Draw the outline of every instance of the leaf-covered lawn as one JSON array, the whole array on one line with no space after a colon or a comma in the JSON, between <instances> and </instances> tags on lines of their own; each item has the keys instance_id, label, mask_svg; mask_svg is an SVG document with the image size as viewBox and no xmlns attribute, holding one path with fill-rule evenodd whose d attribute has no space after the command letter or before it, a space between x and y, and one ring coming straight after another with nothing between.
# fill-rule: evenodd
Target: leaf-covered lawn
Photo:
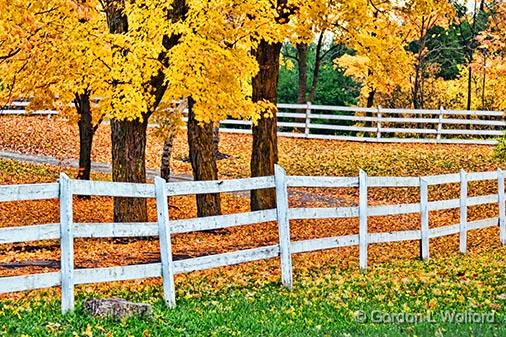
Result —
<instances>
[{"instance_id":1,"label":"leaf-covered lawn","mask_svg":"<svg viewBox=\"0 0 506 337\"><path fill-rule=\"evenodd\" d=\"M49 335L108 336L108 330L115 336L138 336L175 335L338 335L355 334L440 335L505 335L503 324L481 325L424 324L416 325L357 324L353 319L358 310L406 310L420 314L427 310L495 310L504 318L506 249L500 248L498 228L469 232L469 256L459 257L457 235L430 240L432 262L426 264L418 261L419 245L417 241L371 245L369 251L370 271L364 275L358 272L358 251L356 247L295 255L294 262L297 284L292 294L279 288L279 261L271 260L177 276L179 307L173 311L163 309L159 292L161 283L159 279L79 288L81 299L90 291L103 296L114 294L156 303L155 321L133 320L121 323L94 320L79 313L63 318L59 316L56 290L48 290L41 301L50 300L50 304L31 302L40 292L1 296L0 334L38 336ZM356 175L360 167L372 175L427 175L457 172L461 168L471 171L484 171L506 166L494 160L491 147L476 146L366 144L280 138L280 162L291 175ZM62 120L2 118L0 125L0 149L55 156L61 158L78 158L77 129ZM275 222L227 229L219 233L194 233L174 236L173 249L176 257L184 258L276 244L277 230ZM76 239L76 268L102 267L159 261L158 240L90 240ZM49 241L0 246L0 277L58 270L59 252L58 242ZM0 203L0 227L5 227L58 222L58 201ZM290 207L331 207L357 205L358 197L357 189L295 189L290 195ZM291 221L292 241L353 234L359 232L357 219ZM249 175L250 136L223 134L220 150L234 157L219 162L220 174L225 177L241 177ZM30 165L0 160L0 184L55 182L61 169L43 165ZM112 222L112 200L108 198L93 198L89 200L74 199L75 222ZM370 218L370 233L419 229L420 217L416 215ZM411 188L381 189L370 190L371 205L418 202L418 190ZM178 219L196 216L194 197L171 198L170 218ZM95 140L94 160L106 162L110 159L108 127L102 126ZM224 194L223 213L247 212L249 203L247 195ZM175 146L174 173L191 173L189 164L181 160L188 153L182 132ZM431 228L458 223L458 210L431 212ZM459 193L457 184L430 188L430 200L457 198ZM469 207L469 219L474 220L497 216L497 205ZM148 166L157 168L161 142L150 135L148 147ZM484 195L498 192L494 182L470 184L470 195ZM155 203L149 200L149 221L156 221ZM111 179L105 175L94 175L94 179ZM73 177L76 170L64 170Z\"/></svg>"},{"instance_id":2,"label":"leaf-covered lawn","mask_svg":"<svg viewBox=\"0 0 506 337\"><path fill-rule=\"evenodd\" d=\"M175 235L173 239L173 252L176 258L194 257L276 244L278 233L276 223L265 223L232 228L216 233L194 233ZM103 267L141 263L159 262L159 244L157 239L140 240L75 239L75 262L77 268ZM42 241L23 244L0 245L0 276L10 276L59 270L59 242ZM21 226L59 222L58 200L43 200L39 201L0 203L0 227ZM293 241L356 234L358 230L358 219L291 220L291 236ZM341 268L357 267L358 247L352 247L299 255L294 258L295 270L307 270L329 266ZM0 183L53 181L57 179L59 169L37 165L28 165L0 160L2 170ZM414 261L419 257L419 241L407 241L396 243L371 245L369 251L369 261L373 265L398 259ZM97 197L90 200L74 199L74 222L112 222L112 198ZM242 282L249 277L274 281L279 279L278 261L267 261L255 264L255 272L248 266L219 270L223 280L234 280ZM345 189L338 192L327 192L327 196L332 197L331 201L307 200L305 195L291 195L291 207L333 207L337 205L353 205L357 203L357 190ZM420 223L419 215L413 215L371 218L369 224L370 232L384 232L419 229ZM469 232L468 247L470 252L477 253L493 250L500 246L498 227ZM374 203L391 203L416 202L418 195L416 189L400 189L388 190L380 189L370 193ZM458 250L458 235L430 240L431 257L438 258L457 255ZM171 198L171 219L193 218L196 213L194 196ZM223 213L247 212L249 208L248 196L223 194ZM431 212L431 228L458 223L458 210ZM497 215L497 205L470 207L469 214L470 220L492 217ZM458 188L454 187L431 191L431 199L458 195ZM156 209L154 200L149 200L149 221L156 221ZM216 275L211 272L194 273L199 276ZM484 186L484 192L491 192L492 186ZM317 197L321 191L311 190ZM97 176L100 180L107 177Z\"/></svg>"},{"instance_id":3,"label":"leaf-covered lawn","mask_svg":"<svg viewBox=\"0 0 506 337\"><path fill-rule=\"evenodd\" d=\"M501 165L493 159L493 146L455 145L401 144L371 144L322 140L307 140L279 137L280 164L292 175L357 175L360 167L372 175L380 175L413 176L429 174L454 173L462 169L473 171L482 171L494 169ZM49 120L45 117L2 117L0 121L0 150L11 150L25 153L51 155L60 158L78 158L78 131L77 126L59 118ZM219 161L218 165L220 175L224 177L245 177L249 175L251 144L251 136L247 135L222 133L220 147L222 152L230 154L231 158ZM172 164L172 172L191 174L191 165L181 159L188 157L188 151L185 132L181 131L176 139ZM94 141L93 160L100 162L110 162L110 126L104 125L99 128ZM162 148L162 140L156 138L150 129L147 148L147 166L155 169L159 167Z\"/></svg>"},{"instance_id":4,"label":"leaf-covered lawn","mask_svg":"<svg viewBox=\"0 0 506 337\"><path fill-rule=\"evenodd\" d=\"M133 291L125 284L116 288L100 289L99 296L120 296L131 300L152 303L154 307L153 319L136 318L120 321L95 319L82 312L82 299L94 296L96 288L80 288L78 309L74 314L61 317L58 299L54 298L47 303L42 299L0 302L0 336L230 336L475 336L505 336L506 329L506 249L502 248L482 255L439 259L428 262L397 262L373 266L365 274L352 269L325 268L298 272L295 278L295 287L291 292L272 282L259 285L253 280L241 285L230 281L218 288L203 278L178 284L178 306L171 311L163 306L159 287L139 286ZM449 321L453 314L475 315L482 324L459 323ZM380 315L387 318L385 323L378 323ZM397 324L388 323L389 319L397 320ZM403 317L410 322L401 322Z\"/></svg>"}]
</instances>

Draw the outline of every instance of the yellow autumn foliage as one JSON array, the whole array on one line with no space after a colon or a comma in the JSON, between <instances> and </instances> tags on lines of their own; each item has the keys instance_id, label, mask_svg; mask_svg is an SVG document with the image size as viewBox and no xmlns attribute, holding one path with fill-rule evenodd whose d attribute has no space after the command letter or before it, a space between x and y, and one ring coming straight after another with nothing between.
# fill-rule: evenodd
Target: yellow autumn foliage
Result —
<instances>
[{"instance_id":1,"label":"yellow autumn foliage","mask_svg":"<svg viewBox=\"0 0 506 337\"><path fill-rule=\"evenodd\" d=\"M71 1L53 0L41 2L37 1L0 0L0 54L5 56L0 62L1 83L0 92L0 105L18 99L31 99L31 108L44 107L53 107L70 116L75 116L70 104L75 98L76 94L88 93L95 96L104 97L100 102L94 105L94 118L98 119L107 105L109 96L108 57L108 48L102 43L105 33L105 18L91 5L91 1L80 3Z\"/></svg>"}]
</instances>

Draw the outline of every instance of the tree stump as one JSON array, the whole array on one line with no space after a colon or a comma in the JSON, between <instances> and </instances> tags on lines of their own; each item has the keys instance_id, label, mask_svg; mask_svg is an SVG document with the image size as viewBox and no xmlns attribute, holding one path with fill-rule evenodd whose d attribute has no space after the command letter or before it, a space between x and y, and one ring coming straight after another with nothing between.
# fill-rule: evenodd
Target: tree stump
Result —
<instances>
[{"instance_id":1,"label":"tree stump","mask_svg":"<svg viewBox=\"0 0 506 337\"><path fill-rule=\"evenodd\" d=\"M84 304L84 310L91 315L96 317L121 319L128 318L133 316L150 317L152 316L152 306L148 304L130 302L120 298L116 298L112 299L93 299L87 300Z\"/></svg>"}]
</instances>

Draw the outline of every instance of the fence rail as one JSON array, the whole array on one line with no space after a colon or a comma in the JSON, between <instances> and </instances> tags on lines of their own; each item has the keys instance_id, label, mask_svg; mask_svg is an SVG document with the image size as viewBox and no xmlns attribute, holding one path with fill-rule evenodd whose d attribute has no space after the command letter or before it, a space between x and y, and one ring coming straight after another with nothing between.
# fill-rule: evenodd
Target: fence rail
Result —
<instances>
[{"instance_id":1,"label":"fence rail","mask_svg":"<svg viewBox=\"0 0 506 337\"><path fill-rule=\"evenodd\" d=\"M281 136L316 139L329 139L351 141L394 143L430 143L453 144L475 144L492 145L497 144L496 138L502 136L506 127L503 111L472 111L446 110L442 107L436 110L392 109L379 107L369 108L315 105L308 103L306 104L278 104L278 131ZM250 133L251 126L249 122L227 119L221 123L221 130L227 132Z\"/></svg>"},{"instance_id":2,"label":"fence rail","mask_svg":"<svg viewBox=\"0 0 506 337\"><path fill-rule=\"evenodd\" d=\"M335 106L314 105L309 102L305 104L278 104L278 131L281 136L314 139L327 139L369 142L431 143L454 144L474 144L493 145L497 143L496 138L502 136L506 128L506 123L503 111L488 111L478 110L474 111L435 109L418 110L412 109L391 109L379 107L370 108ZM220 131L234 133L251 133L251 121L228 119L221 122ZM25 109L29 102L15 102L0 110L0 115L27 115ZM52 110L38 110L30 113L34 115L46 115L50 117L58 113Z\"/></svg>"},{"instance_id":3,"label":"fence rail","mask_svg":"<svg viewBox=\"0 0 506 337\"><path fill-rule=\"evenodd\" d=\"M292 287L292 254L301 253L358 245L360 254L360 268L366 270L368 263L368 246L373 244L413 240L420 241L421 259L429 259L429 239L455 234L459 234L459 251L465 254L467 246L467 233L472 230L499 226L501 244L506 244L506 208L504 172L500 170L494 172L449 174L436 176L416 177L370 177L363 171L356 177L316 177L286 176L284 169L276 165L275 176L232 180L169 183L158 177L153 184L138 184L71 180L64 173L57 184L9 185L0 186L0 201L7 202L47 199L60 199L60 223L4 228L0 228L0 244L8 244L42 240L59 240L61 251L61 270L56 272L0 278L0 294L58 286L62 287L62 312L68 312L74 308L74 285L162 277L165 301L170 308L176 305L174 278L177 274L266 259L280 258L282 284L287 287ZM276 221L279 232L279 242L275 245L175 261L172 258L171 235L175 234L256 224ZM137 237L160 237L161 263L82 269L74 269L74 238ZM168 196L242 191L264 188L276 188L277 209L191 219L171 220L168 212ZM73 195L111 196L156 198L157 223L73 223ZM288 208L288 189L297 187L326 188L357 188L359 192L359 205L350 207L324 208ZM331 218L359 218L359 234L295 241L291 241L290 230L290 220ZM376 187L405 187L418 188L420 192L420 203L371 206L368 201L368 189ZM370 233L368 229L368 218L378 216L387 216L420 213L420 229L394 232ZM429 227L429 212L453 208L460 209L460 223L434 228ZM460 199L429 201L428 194L429 185L457 184L461 186ZM467 207L499 203L499 216L468 222ZM469 197L468 184L472 181L497 181L498 194Z\"/></svg>"}]
</instances>

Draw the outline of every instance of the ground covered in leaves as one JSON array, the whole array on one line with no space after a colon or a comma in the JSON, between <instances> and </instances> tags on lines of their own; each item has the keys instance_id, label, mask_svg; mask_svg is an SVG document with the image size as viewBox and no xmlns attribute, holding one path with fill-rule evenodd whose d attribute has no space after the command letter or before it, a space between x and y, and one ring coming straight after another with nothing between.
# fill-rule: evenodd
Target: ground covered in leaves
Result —
<instances>
[{"instance_id":1,"label":"ground covered in leaves","mask_svg":"<svg viewBox=\"0 0 506 337\"><path fill-rule=\"evenodd\" d=\"M394 307L418 311L432 299L441 300L442 308L463 308L469 305L493 305L489 309L504 314L504 280L506 251L500 248L498 228L490 228L470 232L468 241L469 257L458 257L458 239L457 235L430 240L432 263L418 263L419 243L414 241L369 246L369 257L372 273L358 274L358 251L356 247L295 255L294 268L299 284L293 296L276 288L279 277L279 261L271 260L177 276L181 307L168 314L157 303L157 319L176 330L186 328L206 336L214 331L217 335L252 334L292 335L297 331L312 331L320 326L322 336L336 327L354 334L363 326L350 323L350 312L375 305L393 303ZM494 159L492 147L480 146L367 144L280 138L280 163L291 175L323 175L356 176L360 168L375 176L416 176L458 172L461 168L476 172L506 167ZM2 118L0 125L0 150L55 156L61 159L78 158L77 129L63 120L39 118ZM180 259L275 244L277 240L277 228L274 222L223 230L218 233L191 233L173 236L174 257ZM109 240L77 239L75 243L75 268L105 267L159 261L158 240ZM12 245L0 245L0 277L59 270L59 242L47 241ZM39 330L8 330L17 325L15 308L3 305L4 316L0 316L0 335L13 331L35 336L44 335L44 321L63 335L86 335L89 324L93 335L107 335L104 330L119 331L114 324L100 328L102 323L78 315L52 322L43 309L32 303L33 311L22 312L41 324ZM59 222L57 200L0 203L0 228ZM290 192L290 207L337 207L358 205L357 189L295 189ZM220 175L225 178L248 176L251 136L223 134L220 151L233 156L219 162ZM292 241L353 234L358 232L358 219L291 221ZM0 184L55 182L61 169L43 165L28 165L0 159ZM74 222L112 222L112 201L109 197L85 200L74 198ZM159 300L160 279L79 288L81 294L95 291L103 295L123 288L127 297L144 296L151 301ZM420 225L419 215L410 215L370 218L369 232L384 232L418 229ZM369 191L371 205L419 202L418 190L413 188L376 189ZM171 198L171 219L192 218L196 213L194 196ZM93 153L94 161L108 162L110 157L109 126L102 126L97 134ZM190 165L183 160L188 154L183 132L176 142L172 171L177 174L190 174ZM249 211L249 200L246 194L223 194L223 213L236 213ZM430 228L459 223L458 210L431 212ZM458 198L459 188L456 184L430 188L430 200ZM469 207L469 220L476 220L497 216L497 205ZM149 132L148 167L157 168L162 143ZM290 316L284 311L287 299L299 305L299 318L313 322L304 329L300 322L288 323ZM472 196L498 193L494 182L470 183L469 192ZM453 333L453 328L443 324L438 332L428 325L421 325L421 333L416 327L405 330L396 330L398 334ZM413 300L419 292L431 292L437 281L449 288L428 299ZM0 296L4 300L33 301L41 292ZM347 312L336 309L334 301L341 298L354 305ZM142 335L134 326L147 327L153 324L124 322L133 336ZM156 221L155 202L149 200L149 221ZM339 276L343 272L355 288L343 288ZM391 333L390 327L373 325L371 332ZM161 329L148 330L148 335L166 335L166 330ZM201 325L196 323L210 310L209 322ZM51 306L51 316L59 309L55 301ZM334 316L335 320L326 325L319 322ZM281 310L270 319L271 307ZM111 179L106 175L94 175L93 179ZM223 306L225 311L212 311L212 306ZM76 170L65 169L68 175L75 176ZM148 287L154 291L135 295ZM229 324L234 319L238 320L238 326ZM460 286L468 287L465 293Z\"/></svg>"},{"instance_id":2,"label":"ground covered in leaves","mask_svg":"<svg viewBox=\"0 0 506 337\"><path fill-rule=\"evenodd\" d=\"M120 284L107 289L99 289L99 296L122 297L134 301L150 303L155 307L152 318L135 317L118 321L92 318L82 311L82 299L97 296L97 288L80 289L77 310L72 314L61 317L58 299L47 301L48 293L39 298L0 302L0 336L84 336L88 337L139 336L347 336L504 336L506 332L506 272L505 248L476 256L453 257L424 262L416 261L390 263L372 266L367 273L328 267L317 270L299 270L295 276L295 288L291 291L284 289L276 282L265 281L259 284L252 278L242 286L229 282L218 287L211 279L201 278L178 282L178 303L176 309L166 309L161 299L160 288L144 285Z\"/></svg>"},{"instance_id":3,"label":"ground covered in leaves","mask_svg":"<svg viewBox=\"0 0 506 337\"><path fill-rule=\"evenodd\" d=\"M366 170L369 175L382 175L411 176L457 172L461 169L472 171L483 171L497 168L497 163L492 159L493 147L487 146L452 145L396 144L372 144L318 140L293 139L280 137L280 163L291 175L357 175L359 168ZM18 151L24 153L50 155L61 159L78 158L78 127L56 117L49 121L46 117L2 117L0 121L0 150ZM247 135L231 134L223 134L221 138L220 150L232 157L219 161L219 174L224 177L249 177L249 164L251 148L251 137ZM95 136L93 150L93 160L99 162L110 162L110 126L102 125ZM183 160L189 156L185 133L183 130L176 139L172 169L174 173L184 173L191 174L191 165ZM154 136L151 129L148 136L147 166L151 168L159 168L162 148L162 141Z\"/></svg>"}]
</instances>

